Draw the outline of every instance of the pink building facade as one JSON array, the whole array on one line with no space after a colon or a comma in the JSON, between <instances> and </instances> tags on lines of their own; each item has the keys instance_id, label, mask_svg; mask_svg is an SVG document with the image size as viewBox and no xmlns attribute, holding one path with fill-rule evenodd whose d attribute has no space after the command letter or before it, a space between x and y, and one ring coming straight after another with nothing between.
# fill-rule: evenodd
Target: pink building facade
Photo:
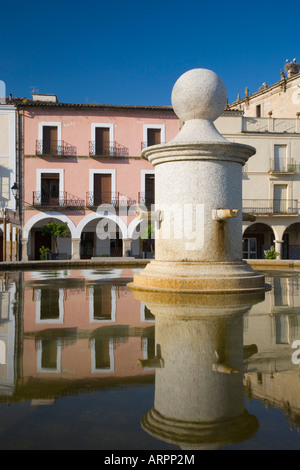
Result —
<instances>
[{"instance_id":1,"label":"pink building facade","mask_svg":"<svg viewBox=\"0 0 300 470\"><path fill-rule=\"evenodd\" d=\"M19 111L23 116L23 175L23 215L22 260L40 259L40 248L43 246L55 252L54 240L42 234L42 227L52 221L67 222L68 236L57 240L60 256L70 259L87 259L99 256L143 256L143 251L148 249L140 238L141 227L135 213L136 205L141 203L148 208L154 201L155 174L152 165L141 157L141 152L144 147L169 141L177 135L179 128L179 121L171 107L66 104L58 103L55 96L34 96L35 100L23 102L19 106Z\"/></svg>"}]
</instances>

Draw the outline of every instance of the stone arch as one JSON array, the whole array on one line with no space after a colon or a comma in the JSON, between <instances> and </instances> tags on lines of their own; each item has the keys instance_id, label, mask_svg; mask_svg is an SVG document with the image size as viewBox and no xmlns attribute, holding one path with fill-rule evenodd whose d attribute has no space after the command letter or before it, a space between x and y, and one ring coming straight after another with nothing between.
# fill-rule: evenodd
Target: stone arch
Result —
<instances>
[{"instance_id":1,"label":"stone arch","mask_svg":"<svg viewBox=\"0 0 300 470\"><path fill-rule=\"evenodd\" d=\"M264 223L256 222L250 225L244 230L243 237L243 258L248 259L252 258L263 259L264 257L264 250L269 249L274 242L275 238L274 229L269 225Z\"/></svg>"},{"instance_id":2,"label":"stone arch","mask_svg":"<svg viewBox=\"0 0 300 470\"><path fill-rule=\"evenodd\" d=\"M295 222L286 227L283 234L282 259L300 259L300 222Z\"/></svg>"},{"instance_id":3,"label":"stone arch","mask_svg":"<svg viewBox=\"0 0 300 470\"><path fill-rule=\"evenodd\" d=\"M83 229L88 223L94 220L98 220L99 221L101 219L106 218L116 223L119 227L121 231L122 235L124 239L128 238L128 231L126 223L119 217L117 215L110 213L106 213L106 211L98 212L89 214L82 219L81 220L78 224L77 229L77 236L80 237Z\"/></svg>"},{"instance_id":4,"label":"stone arch","mask_svg":"<svg viewBox=\"0 0 300 470\"><path fill-rule=\"evenodd\" d=\"M62 222L67 222L72 238L76 238L77 230L75 225L71 219L65 215L58 212L54 212L46 211L42 213L39 213L29 219L29 220L25 225L23 231L23 239L28 239L29 233L33 226L37 224L39 222L45 219L57 219L61 221Z\"/></svg>"},{"instance_id":5,"label":"stone arch","mask_svg":"<svg viewBox=\"0 0 300 470\"><path fill-rule=\"evenodd\" d=\"M68 238L59 240L59 249L60 253L66 255L69 259L72 255L72 240L76 235L77 232L75 224L65 215L58 212L47 211L42 213L37 214L30 219L26 224L23 231L23 244L27 246L27 250L23 257L24 258L28 257L28 259L39 259L39 249L42 245L51 249L52 242L50 237L46 236L42 238L41 233L41 227L51 221L59 221L63 223L67 222L70 235Z\"/></svg>"},{"instance_id":6,"label":"stone arch","mask_svg":"<svg viewBox=\"0 0 300 470\"><path fill-rule=\"evenodd\" d=\"M89 214L81 220L77 227L78 231L78 236L80 240L80 258L84 259L88 259L95 256L105 255L110 256L123 256L123 242L127 237L128 232L126 223L118 216L108 211L96 211L98 212ZM99 228L99 224L103 221L103 226ZM107 228L109 235L104 233Z\"/></svg>"}]
</instances>

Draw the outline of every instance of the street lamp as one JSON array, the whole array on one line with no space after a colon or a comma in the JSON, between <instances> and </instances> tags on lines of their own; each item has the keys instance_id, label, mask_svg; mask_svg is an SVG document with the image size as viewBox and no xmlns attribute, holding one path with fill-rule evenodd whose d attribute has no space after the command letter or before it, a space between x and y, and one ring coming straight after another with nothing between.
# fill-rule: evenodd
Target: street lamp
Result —
<instances>
[{"instance_id":1,"label":"street lamp","mask_svg":"<svg viewBox=\"0 0 300 470\"><path fill-rule=\"evenodd\" d=\"M12 192L13 195L16 200L17 198L19 188L17 183L15 182L11 188Z\"/></svg>"}]
</instances>

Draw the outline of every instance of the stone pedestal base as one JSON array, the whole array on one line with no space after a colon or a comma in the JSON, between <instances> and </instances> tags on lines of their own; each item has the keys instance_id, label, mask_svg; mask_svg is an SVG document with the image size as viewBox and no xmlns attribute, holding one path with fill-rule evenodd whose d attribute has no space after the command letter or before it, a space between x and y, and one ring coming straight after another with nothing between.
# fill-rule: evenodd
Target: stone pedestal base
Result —
<instances>
[{"instance_id":1,"label":"stone pedestal base","mask_svg":"<svg viewBox=\"0 0 300 470\"><path fill-rule=\"evenodd\" d=\"M265 283L265 279L264 275L253 270L245 261L235 262L206 263L200 262L165 262L153 260L142 272L134 276L133 282L128 285L129 288L139 290L166 292L209 293L220 293L255 292L264 292L270 288Z\"/></svg>"},{"instance_id":2,"label":"stone pedestal base","mask_svg":"<svg viewBox=\"0 0 300 470\"><path fill-rule=\"evenodd\" d=\"M190 450L195 449L216 449L223 445L227 445L241 442L252 437L258 430L259 426L257 418L249 414L246 409L241 416L234 418L211 423L187 422L171 419L163 416L153 408L142 418L141 424L143 429L151 435L166 442L177 445L182 449Z\"/></svg>"}]
</instances>

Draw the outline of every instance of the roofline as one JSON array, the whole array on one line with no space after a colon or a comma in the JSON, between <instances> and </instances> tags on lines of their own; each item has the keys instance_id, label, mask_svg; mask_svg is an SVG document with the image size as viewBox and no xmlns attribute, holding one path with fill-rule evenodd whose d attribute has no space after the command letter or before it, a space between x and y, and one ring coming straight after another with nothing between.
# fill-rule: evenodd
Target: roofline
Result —
<instances>
[{"instance_id":1,"label":"roofline","mask_svg":"<svg viewBox=\"0 0 300 470\"><path fill-rule=\"evenodd\" d=\"M136 105L125 105L103 104L75 103L62 103L58 102L38 101L34 101L26 99L21 99L14 103L18 107L24 108L29 107L34 107L42 108L40 107L53 108L70 108L93 109L121 110L150 110L157 111L157 110L170 112L174 112L174 111L172 106L158 106Z\"/></svg>"},{"instance_id":2,"label":"roofline","mask_svg":"<svg viewBox=\"0 0 300 470\"><path fill-rule=\"evenodd\" d=\"M277 82L272 85L266 87L266 88L257 91L231 103L227 106L233 107L231 106L236 106L240 104L256 97L263 94L267 93L273 89L280 86L280 87L284 84L286 85L292 81L297 78L300 78L300 71L299 73L287 78L283 78Z\"/></svg>"}]
</instances>

